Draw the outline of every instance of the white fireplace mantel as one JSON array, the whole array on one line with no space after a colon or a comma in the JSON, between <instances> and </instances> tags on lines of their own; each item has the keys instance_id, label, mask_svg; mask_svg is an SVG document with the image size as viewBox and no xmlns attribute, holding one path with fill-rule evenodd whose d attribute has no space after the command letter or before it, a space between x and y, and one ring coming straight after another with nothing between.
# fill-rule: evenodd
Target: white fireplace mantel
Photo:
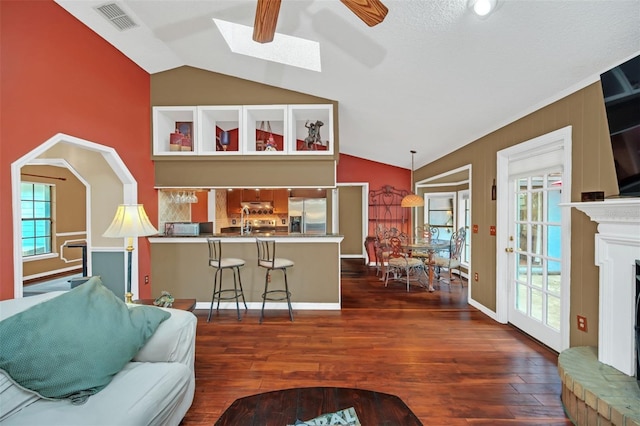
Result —
<instances>
[{"instance_id":1,"label":"white fireplace mantel","mask_svg":"<svg viewBox=\"0 0 640 426\"><path fill-rule=\"evenodd\" d=\"M595 263L599 268L599 319L598 360L630 376L635 375L635 333L634 329L635 315L635 261L640 259L640 198L617 199L593 202L568 203L562 205L573 207L585 213L594 221L598 223L598 232L595 236Z\"/></svg>"}]
</instances>

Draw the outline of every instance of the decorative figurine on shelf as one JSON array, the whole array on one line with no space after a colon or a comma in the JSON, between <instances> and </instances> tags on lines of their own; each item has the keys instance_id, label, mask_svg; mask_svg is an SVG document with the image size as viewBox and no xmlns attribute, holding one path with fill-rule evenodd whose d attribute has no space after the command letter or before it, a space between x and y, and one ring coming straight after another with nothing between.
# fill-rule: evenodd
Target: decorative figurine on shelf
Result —
<instances>
[{"instance_id":1,"label":"decorative figurine on shelf","mask_svg":"<svg viewBox=\"0 0 640 426\"><path fill-rule=\"evenodd\" d=\"M220 136L216 138L224 151L226 151L230 143L230 133L227 131L220 131Z\"/></svg>"},{"instance_id":2,"label":"decorative figurine on shelf","mask_svg":"<svg viewBox=\"0 0 640 426\"><path fill-rule=\"evenodd\" d=\"M310 150L315 149L315 144L322 144L320 133L320 127L325 124L321 121L317 120L315 123L311 123L307 120L305 127L309 129L308 132L308 136L304 139L305 144L304 149Z\"/></svg>"},{"instance_id":3,"label":"decorative figurine on shelf","mask_svg":"<svg viewBox=\"0 0 640 426\"><path fill-rule=\"evenodd\" d=\"M191 151L193 150L193 146L191 136L192 135L188 133L182 138L181 151Z\"/></svg>"},{"instance_id":4,"label":"decorative figurine on shelf","mask_svg":"<svg viewBox=\"0 0 640 426\"><path fill-rule=\"evenodd\" d=\"M182 139L180 142L180 151L193 151L193 145L192 141L193 133L193 122L176 122L176 133L182 134Z\"/></svg>"},{"instance_id":5,"label":"decorative figurine on shelf","mask_svg":"<svg viewBox=\"0 0 640 426\"><path fill-rule=\"evenodd\" d=\"M273 136L272 134L269 134L264 150L267 151L277 151L277 147Z\"/></svg>"},{"instance_id":6,"label":"decorative figurine on shelf","mask_svg":"<svg viewBox=\"0 0 640 426\"><path fill-rule=\"evenodd\" d=\"M175 300L173 296L168 292L166 291L162 291L161 296L156 299L153 303L155 306L164 307L170 308Z\"/></svg>"},{"instance_id":7,"label":"decorative figurine on shelf","mask_svg":"<svg viewBox=\"0 0 640 426\"><path fill-rule=\"evenodd\" d=\"M179 151L181 150L183 135L177 127L175 131L175 132L170 134L170 151Z\"/></svg>"}]
</instances>

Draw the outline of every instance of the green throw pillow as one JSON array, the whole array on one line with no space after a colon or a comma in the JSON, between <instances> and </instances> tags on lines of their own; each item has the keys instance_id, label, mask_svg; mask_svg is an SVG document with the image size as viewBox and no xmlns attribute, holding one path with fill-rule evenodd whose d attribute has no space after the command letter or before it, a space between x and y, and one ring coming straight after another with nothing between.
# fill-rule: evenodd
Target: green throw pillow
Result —
<instances>
[{"instance_id":1,"label":"green throw pillow","mask_svg":"<svg viewBox=\"0 0 640 426\"><path fill-rule=\"evenodd\" d=\"M0 321L0 367L20 386L38 393L43 397L57 399L70 399L75 403L82 403L91 395L103 389L122 368L131 360L164 320L170 317L170 313L153 306L139 306L130 308L103 284L98 277L94 277L85 283L66 293Z\"/></svg>"}]
</instances>

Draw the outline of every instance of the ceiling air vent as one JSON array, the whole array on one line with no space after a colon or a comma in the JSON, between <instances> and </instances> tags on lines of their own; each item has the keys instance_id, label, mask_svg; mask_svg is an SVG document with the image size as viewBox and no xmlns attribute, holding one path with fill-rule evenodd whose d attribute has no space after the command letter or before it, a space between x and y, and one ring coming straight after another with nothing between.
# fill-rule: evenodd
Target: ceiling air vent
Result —
<instances>
[{"instance_id":1,"label":"ceiling air vent","mask_svg":"<svg viewBox=\"0 0 640 426\"><path fill-rule=\"evenodd\" d=\"M98 12L110 22L117 28L121 31L127 30L138 26L131 17L126 14L116 3L108 3L95 8Z\"/></svg>"}]
</instances>

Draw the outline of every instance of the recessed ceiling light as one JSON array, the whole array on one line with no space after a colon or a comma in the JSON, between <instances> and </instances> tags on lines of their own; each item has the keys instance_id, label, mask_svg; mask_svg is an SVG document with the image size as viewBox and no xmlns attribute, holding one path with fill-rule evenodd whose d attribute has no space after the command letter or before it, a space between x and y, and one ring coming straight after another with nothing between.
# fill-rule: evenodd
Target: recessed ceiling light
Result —
<instances>
[{"instance_id":1,"label":"recessed ceiling light","mask_svg":"<svg viewBox=\"0 0 640 426\"><path fill-rule=\"evenodd\" d=\"M321 68L319 43L317 42L287 35L275 33L273 42L264 44L253 41L253 27L213 18L215 23L232 52L283 64L320 72Z\"/></svg>"},{"instance_id":2,"label":"recessed ceiling light","mask_svg":"<svg viewBox=\"0 0 640 426\"><path fill-rule=\"evenodd\" d=\"M491 13L494 9L496 5L496 0L476 0L472 2L472 7L475 13L479 16L486 16Z\"/></svg>"}]
</instances>

